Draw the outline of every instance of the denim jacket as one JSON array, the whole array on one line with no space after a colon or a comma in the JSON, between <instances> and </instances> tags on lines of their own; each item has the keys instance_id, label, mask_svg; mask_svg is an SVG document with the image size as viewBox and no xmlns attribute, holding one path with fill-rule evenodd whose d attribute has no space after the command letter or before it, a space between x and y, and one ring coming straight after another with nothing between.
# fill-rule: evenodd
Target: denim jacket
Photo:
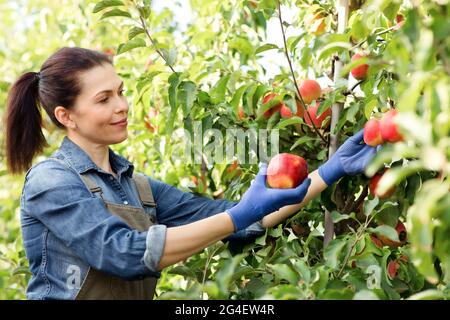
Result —
<instances>
[{"instance_id":1,"label":"denim jacket","mask_svg":"<svg viewBox=\"0 0 450 320\"><path fill-rule=\"evenodd\" d=\"M141 206L136 188L131 178L135 167L127 160L109 149L109 158L111 166L117 174L117 178L97 166L83 150L66 136L61 145L49 158L34 165L26 174L21 199L21 223L24 245L32 276L27 289L27 298L32 299L74 299L79 291L90 267L130 280L161 276L157 268L163 252L167 227L183 225L223 212L237 203L225 200L214 200L182 191L172 186L148 177L157 208L146 212L154 217L157 222L144 232L133 230L119 218L109 213L102 199L97 195L91 193L80 177L80 173L85 173L102 188L105 201L128 206ZM263 226L258 222L245 229L233 234L224 240L237 240L248 239L264 233Z\"/></svg>"}]
</instances>

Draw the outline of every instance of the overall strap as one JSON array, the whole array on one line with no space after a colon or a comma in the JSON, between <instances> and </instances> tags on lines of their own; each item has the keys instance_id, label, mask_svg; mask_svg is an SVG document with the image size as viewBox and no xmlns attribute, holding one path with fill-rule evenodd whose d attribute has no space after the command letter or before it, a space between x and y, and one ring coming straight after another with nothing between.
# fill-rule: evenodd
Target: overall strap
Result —
<instances>
[{"instance_id":1,"label":"overall strap","mask_svg":"<svg viewBox=\"0 0 450 320\"><path fill-rule=\"evenodd\" d=\"M103 200L103 192L101 188L90 178L84 173L83 172L80 176L86 185L90 190L93 194L97 192L100 192L100 196Z\"/></svg>"},{"instance_id":2,"label":"overall strap","mask_svg":"<svg viewBox=\"0 0 450 320\"><path fill-rule=\"evenodd\" d=\"M138 191L139 197L143 206L152 207L156 207L156 203L155 203L149 182L149 181L145 175L140 173L134 172L133 175L133 179L136 185Z\"/></svg>"}]
</instances>

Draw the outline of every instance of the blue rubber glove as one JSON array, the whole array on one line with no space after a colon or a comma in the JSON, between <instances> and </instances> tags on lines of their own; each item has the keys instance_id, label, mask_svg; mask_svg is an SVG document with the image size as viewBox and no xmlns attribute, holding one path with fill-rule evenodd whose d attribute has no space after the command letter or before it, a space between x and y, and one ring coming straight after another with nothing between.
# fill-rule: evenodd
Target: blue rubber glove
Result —
<instances>
[{"instance_id":1,"label":"blue rubber glove","mask_svg":"<svg viewBox=\"0 0 450 320\"><path fill-rule=\"evenodd\" d=\"M260 220L266 215L275 211L286 205L297 204L303 201L311 182L310 178L305 179L302 184L295 188L285 189L277 189L266 187L267 164L260 164L259 171L249 189L244 194L240 202L226 211L231 217L236 231L244 229L250 225Z\"/></svg>"},{"instance_id":2,"label":"blue rubber glove","mask_svg":"<svg viewBox=\"0 0 450 320\"><path fill-rule=\"evenodd\" d=\"M329 186L341 178L345 175L355 175L361 173L363 173L368 164L373 158L381 146L375 147L371 147L364 143L360 144L363 139L364 129L361 129L358 133L347 139L344 144L340 146L336 152L329 160L319 167L319 174L324 181Z\"/></svg>"}]
</instances>

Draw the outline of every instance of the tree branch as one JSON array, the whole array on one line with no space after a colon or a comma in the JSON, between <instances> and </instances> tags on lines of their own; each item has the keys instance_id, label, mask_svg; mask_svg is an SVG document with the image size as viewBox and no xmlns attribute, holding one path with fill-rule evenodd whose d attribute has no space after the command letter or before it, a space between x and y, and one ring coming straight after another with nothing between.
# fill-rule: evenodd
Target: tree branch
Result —
<instances>
[{"instance_id":1,"label":"tree branch","mask_svg":"<svg viewBox=\"0 0 450 320\"><path fill-rule=\"evenodd\" d=\"M311 116L308 111L305 103L301 95L297 82L295 75L289 55L287 47L287 43L281 15L281 9L280 2L281 1L277 0L278 14L281 29L283 37L283 40L286 58L287 58L292 77L293 77L293 81L296 88L297 94L301 103L302 107L304 108L305 112L309 119L315 131L326 144L328 142L327 141L317 128L312 120Z\"/></svg>"}]
</instances>

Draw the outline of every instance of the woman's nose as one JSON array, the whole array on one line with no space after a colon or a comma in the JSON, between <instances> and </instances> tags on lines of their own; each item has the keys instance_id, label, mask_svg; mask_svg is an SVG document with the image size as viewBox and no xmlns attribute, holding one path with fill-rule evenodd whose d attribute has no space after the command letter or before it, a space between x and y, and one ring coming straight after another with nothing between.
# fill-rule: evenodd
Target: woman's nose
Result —
<instances>
[{"instance_id":1,"label":"woman's nose","mask_svg":"<svg viewBox=\"0 0 450 320\"><path fill-rule=\"evenodd\" d=\"M119 113L121 112L128 113L129 107L128 103L126 99L120 99L120 101L118 105L117 104L116 112Z\"/></svg>"}]
</instances>

